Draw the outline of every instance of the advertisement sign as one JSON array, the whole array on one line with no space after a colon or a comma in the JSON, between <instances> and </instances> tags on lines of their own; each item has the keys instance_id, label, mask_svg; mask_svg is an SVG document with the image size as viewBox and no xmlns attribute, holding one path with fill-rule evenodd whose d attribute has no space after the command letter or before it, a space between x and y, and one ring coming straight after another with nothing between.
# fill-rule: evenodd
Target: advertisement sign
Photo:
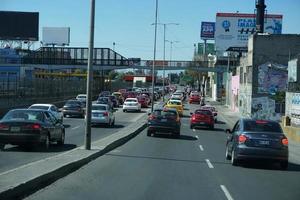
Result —
<instances>
[{"instance_id":1,"label":"advertisement sign","mask_svg":"<svg viewBox=\"0 0 300 200\"><path fill-rule=\"evenodd\" d=\"M214 36L215 32L215 22L202 22L201 25L201 39L206 40L213 40L215 35Z\"/></svg>"},{"instance_id":2,"label":"advertisement sign","mask_svg":"<svg viewBox=\"0 0 300 200\"><path fill-rule=\"evenodd\" d=\"M256 31L256 18L255 14L228 13L217 13L216 16L215 33L215 37L216 49L218 53L226 51L230 47L234 46L239 47L246 47L248 44L248 37ZM283 15L275 15L265 15L264 32L272 34L282 34L282 21Z\"/></svg>"},{"instance_id":3,"label":"advertisement sign","mask_svg":"<svg viewBox=\"0 0 300 200\"><path fill-rule=\"evenodd\" d=\"M52 45L69 45L70 41L70 28L68 27L43 27L42 33L43 35L43 40L42 42L47 45L49 44Z\"/></svg>"}]
</instances>

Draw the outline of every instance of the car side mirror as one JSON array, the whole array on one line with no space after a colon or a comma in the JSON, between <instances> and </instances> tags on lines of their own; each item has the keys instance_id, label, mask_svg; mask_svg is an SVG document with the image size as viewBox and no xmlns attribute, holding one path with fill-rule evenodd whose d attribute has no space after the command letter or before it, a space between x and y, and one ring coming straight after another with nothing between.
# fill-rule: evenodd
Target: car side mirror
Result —
<instances>
[{"instance_id":1,"label":"car side mirror","mask_svg":"<svg viewBox=\"0 0 300 200\"><path fill-rule=\"evenodd\" d=\"M225 132L228 134L232 134L232 131L230 129L226 129Z\"/></svg>"}]
</instances>

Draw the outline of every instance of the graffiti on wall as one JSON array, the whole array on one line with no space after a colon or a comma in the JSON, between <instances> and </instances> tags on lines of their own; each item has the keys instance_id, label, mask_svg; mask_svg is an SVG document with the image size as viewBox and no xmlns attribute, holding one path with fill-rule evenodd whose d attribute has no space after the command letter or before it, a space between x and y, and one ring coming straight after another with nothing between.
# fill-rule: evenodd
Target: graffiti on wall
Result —
<instances>
[{"instance_id":1,"label":"graffiti on wall","mask_svg":"<svg viewBox=\"0 0 300 200\"><path fill-rule=\"evenodd\" d=\"M276 120L280 120L281 116L280 114L275 112L275 102L274 100L269 98L270 97L258 97L252 99L252 117L256 119Z\"/></svg>"},{"instance_id":2,"label":"graffiti on wall","mask_svg":"<svg viewBox=\"0 0 300 200\"><path fill-rule=\"evenodd\" d=\"M280 91L285 91L287 88L288 75L287 66L271 63L269 62L258 66L258 93L265 93L273 95Z\"/></svg>"}]
</instances>

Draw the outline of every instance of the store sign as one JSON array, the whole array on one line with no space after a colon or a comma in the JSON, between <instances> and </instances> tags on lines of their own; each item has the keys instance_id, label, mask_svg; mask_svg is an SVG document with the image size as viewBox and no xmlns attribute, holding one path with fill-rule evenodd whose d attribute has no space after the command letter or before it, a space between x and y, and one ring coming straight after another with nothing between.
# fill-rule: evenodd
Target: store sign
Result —
<instances>
[{"instance_id":1,"label":"store sign","mask_svg":"<svg viewBox=\"0 0 300 200\"><path fill-rule=\"evenodd\" d=\"M206 40L214 40L215 34L215 22L202 22L201 25L201 39Z\"/></svg>"}]
</instances>

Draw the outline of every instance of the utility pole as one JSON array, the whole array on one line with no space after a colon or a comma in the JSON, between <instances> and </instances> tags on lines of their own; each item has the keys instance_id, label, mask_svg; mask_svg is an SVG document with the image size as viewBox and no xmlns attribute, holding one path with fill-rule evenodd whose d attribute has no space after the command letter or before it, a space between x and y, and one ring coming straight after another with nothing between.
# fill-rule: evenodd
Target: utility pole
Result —
<instances>
[{"instance_id":1,"label":"utility pole","mask_svg":"<svg viewBox=\"0 0 300 200\"><path fill-rule=\"evenodd\" d=\"M90 151L91 147L91 114L92 94L93 74L93 59L94 39L94 31L95 11L95 0L91 0L91 9L90 24L90 28L89 47L88 68L87 73L87 94L86 113L86 118L85 137L85 149Z\"/></svg>"}]
</instances>

